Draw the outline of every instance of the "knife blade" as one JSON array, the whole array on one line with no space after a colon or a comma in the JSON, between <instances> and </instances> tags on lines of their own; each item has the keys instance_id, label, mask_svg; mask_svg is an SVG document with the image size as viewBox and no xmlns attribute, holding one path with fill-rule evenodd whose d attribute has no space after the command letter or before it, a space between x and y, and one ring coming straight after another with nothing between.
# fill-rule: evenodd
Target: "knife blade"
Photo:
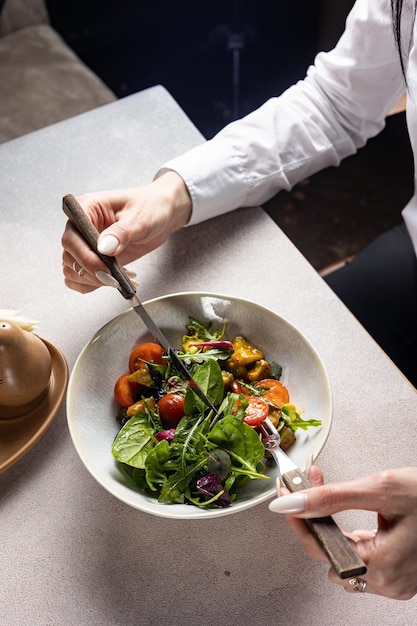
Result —
<instances>
[{"instance_id":1,"label":"knife blade","mask_svg":"<svg viewBox=\"0 0 417 626\"><path fill-rule=\"evenodd\" d=\"M134 311L142 320L155 339L160 343L169 356L174 367L180 375L190 386L199 398L217 415L217 409L194 379L187 367L178 356L176 351L162 331L149 314L137 296L135 287L116 258L100 253L97 249L98 232L76 199L72 194L68 194L63 197L63 210L68 218L92 249L107 266L111 274L118 284L118 289L125 299L130 300Z\"/></svg>"},{"instance_id":2,"label":"knife blade","mask_svg":"<svg viewBox=\"0 0 417 626\"><path fill-rule=\"evenodd\" d=\"M367 570L366 566L339 527L331 516L326 517L305 519L304 520L329 560L333 568L341 579L351 578L365 574ZM312 487L306 475L282 449L279 444L280 438L277 430L267 417L265 421L266 427L263 431L265 435L264 442L265 448L273 454L278 470L280 479L290 492L296 492Z\"/></svg>"}]
</instances>

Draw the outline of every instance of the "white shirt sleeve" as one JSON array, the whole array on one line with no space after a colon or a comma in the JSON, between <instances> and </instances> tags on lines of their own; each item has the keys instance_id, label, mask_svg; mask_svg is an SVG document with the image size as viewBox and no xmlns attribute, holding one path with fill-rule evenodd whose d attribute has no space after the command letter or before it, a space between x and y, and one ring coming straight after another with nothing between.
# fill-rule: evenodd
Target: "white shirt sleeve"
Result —
<instances>
[{"instance_id":1,"label":"white shirt sleeve","mask_svg":"<svg viewBox=\"0 0 417 626\"><path fill-rule=\"evenodd\" d=\"M212 139L181 156L165 164L164 168L175 170L185 181L193 201L191 225L243 206L257 206L265 202L282 189L289 190L302 179L326 167L339 164L342 159L353 153L384 128L386 114L406 90L395 45L390 12L390 3L386 0L358 0L348 18L345 31L335 49L328 53L319 53L304 79L241 120L229 124Z\"/></svg>"}]
</instances>

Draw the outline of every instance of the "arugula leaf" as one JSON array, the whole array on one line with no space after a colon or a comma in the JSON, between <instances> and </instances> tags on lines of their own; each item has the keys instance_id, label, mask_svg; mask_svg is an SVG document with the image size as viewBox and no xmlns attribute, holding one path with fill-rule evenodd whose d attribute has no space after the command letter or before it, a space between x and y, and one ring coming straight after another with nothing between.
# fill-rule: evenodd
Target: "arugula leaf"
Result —
<instances>
[{"instance_id":1,"label":"arugula leaf","mask_svg":"<svg viewBox=\"0 0 417 626\"><path fill-rule=\"evenodd\" d=\"M189 484L197 472L206 462L206 458L201 458L193 464L186 467L185 471L180 470L171 475L164 483L162 486L158 501L162 503L184 503L186 497L189 493Z\"/></svg>"},{"instance_id":2,"label":"arugula leaf","mask_svg":"<svg viewBox=\"0 0 417 626\"><path fill-rule=\"evenodd\" d=\"M175 444L180 444L179 449L179 466L184 472L187 462L193 462L195 459L202 458L201 455L205 453L206 438L204 433L206 433L209 427L208 418L204 419L204 414L200 414L196 420L185 420L184 428L181 429L178 437L174 437Z\"/></svg>"},{"instance_id":3,"label":"arugula leaf","mask_svg":"<svg viewBox=\"0 0 417 626\"><path fill-rule=\"evenodd\" d=\"M226 326L226 323L224 323L221 329L216 329L210 333L213 323L209 321L207 324L203 324L196 319L190 316L189 321L187 325L187 329L190 334L184 336L183 343L189 340L194 338L201 341L213 341L218 340L222 338L224 334Z\"/></svg>"},{"instance_id":4,"label":"arugula leaf","mask_svg":"<svg viewBox=\"0 0 417 626\"><path fill-rule=\"evenodd\" d=\"M306 430L310 427L314 427L321 426L322 423L321 420L311 419L307 420L303 420L297 411L295 405L288 403L283 405L282 406L282 419L289 428L294 431L300 428Z\"/></svg>"},{"instance_id":5,"label":"arugula leaf","mask_svg":"<svg viewBox=\"0 0 417 626\"><path fill-rule=\"evenodd\" d=\"M229 350L214 348L204 352L198 351L194 353L177 353L178 358L182 359L186 364L201 363L210 359L221 360L226 360L230 358L231 354L233 354L233 350Z\"/></svg>"}]
</instances>

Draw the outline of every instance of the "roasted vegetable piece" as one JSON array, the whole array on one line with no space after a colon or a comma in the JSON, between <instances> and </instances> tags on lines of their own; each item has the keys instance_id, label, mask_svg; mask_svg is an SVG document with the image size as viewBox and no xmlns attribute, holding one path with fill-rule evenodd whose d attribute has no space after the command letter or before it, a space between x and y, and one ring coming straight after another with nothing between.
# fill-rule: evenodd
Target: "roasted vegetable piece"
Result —
<instances>
[{"instance_id":1,"label":"roasted vegetable piece","mask_svg":"<svg viewBox=\"0 0 417 626\"><path fill-rule=\"evenodd\" d=\"M145 412L145 408L146 406L153 411L155 410L156 406L154 398L151 395L151 397L144 399L139 400L127 408L126 413L127 417L132 417L140 412Z\"/></svg>"},{"instance_id":2,"label":"roasted vegetable piece","mask_svg":"<svg viewBox=\"0 0 417 626\"><path fill-rule=\"evenodd\" d=\"M247 370L246 379L250 382L254 382L259 381L263 379L271 377L271 367L269 363L264 359L260 359L253 364L249 366Z\"/></svg>"},{"instance_id":3,"label":"roasted vegetable piece","mask_svg":"<svg viewBox=\"0 0 417 626\"><path fill-rule=\"evenodd\" d=\"M222 377L225 390L227 390L231 385L234 381L234 377L232 373L224 370L222 370Z\"/></svg>"},{"instance_id":4,"label":"roasted vegetable piece","mask_svg":"<svg viewBox=\"0 0 417 626\"><path fill-rule=\"evenodd\" d=\"M275 428L278 428L282 415L282 410L279 408L274 408L270 407L268 417L271 422Z\"/></svg>"},{"instance_id":5,"label":"roasted vegetable piece","mask_svg":"<svg viewBox=\"0 0 417 626\"><path fill-rule=\"evenodd\" d=\"M284 425L280 430L279 432L280 436L280 447L285 451L291 447L296 440L296 438L294 432L289 427Z\"/></svg>"},{"instance_id":6,"label":"roasted vegetable piece","mask_svg":"<svg viewBox=\"0 0 417 626\"><path fill-rule=\"evenodd\" d=\"M194 354L198 352L199 348L195 345L196 339L195 337L188 337L183 341L182 346L182 351L185 353L190 354ZM190 344L194 344L191 347Z\"/></svg>"},{"instance_id":7,"label":"roasted vegetable piece","mask_svg":"<svg viewBox=\"0 0 417 626\"><path fill-rule=\"evenodd\" d=\"M232 343L234 351L230 359L233 363L239 366L247 366L259 360L264 358L263 352L248 341L242 336L237 336Z\"/></svg>"},{"instance_id":8,"label":"roasted vegetable piece","mask_svg":"<svg viewBox=\"0 0 417 626\"><path fill-rule=\"evenodd\" d=\"M242 380L246 378L247 370L248 369L244 366L238 365L235 363L230 359L229 359L222 363L222 367L227 371L228 371L233 374L234 378L238 379L242 379Z\"/></svg>"},{"instance_id":9,"label":"roasted vegetable piece","mask_svg":"<svg viewBox=\"0 0 417 626\"><path fill-rule=\"evenodd\" d=\"M144 386L149 387L153 386L153 380L148 367L146 363L142 363L135 371L128 375L128 380L132 383L136 383Z\"/></svg>"}]
</instances>

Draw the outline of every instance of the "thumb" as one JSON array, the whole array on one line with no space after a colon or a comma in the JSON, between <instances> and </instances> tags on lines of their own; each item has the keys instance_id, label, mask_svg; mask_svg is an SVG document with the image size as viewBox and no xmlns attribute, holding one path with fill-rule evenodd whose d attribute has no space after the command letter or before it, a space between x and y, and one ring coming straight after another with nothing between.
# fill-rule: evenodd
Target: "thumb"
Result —
<instances>
[{"instance_id":1,"label":"thumb","mask_svg":"<svg viewBox=\"0 0 417 626\"><path fill-rule=\"evenodd\" d=\"M100 253L112 256L119 256L123 250L125 250L132 240L133 226L128 216L120 216L117 220L99 234L97 242L97 249Z\"/></svg>"},{"instance_id":2,"label":"thumb","mask_svg":"<svg viewBox=\"0 0 417 626\"><path fill-rule=\"evenodd\" d=\"M115 228L112 226L101 232L98 238L97 243L97 250L102 254L116 256L123 248L120 243L119 237L115 233Z\"/></svg>"}]
</instances>

